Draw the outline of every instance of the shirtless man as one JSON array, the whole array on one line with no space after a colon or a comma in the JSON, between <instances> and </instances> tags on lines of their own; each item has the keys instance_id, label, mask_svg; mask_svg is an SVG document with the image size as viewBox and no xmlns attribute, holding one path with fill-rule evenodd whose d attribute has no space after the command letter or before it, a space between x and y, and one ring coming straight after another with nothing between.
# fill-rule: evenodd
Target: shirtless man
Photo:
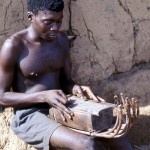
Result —
<instances>
[{"instance_id":1,"label":"shirtless man","mask_svg":"<svg viewBox=\"0 0 150 150\"><path fill-rule=\"evenodd\" d=\"M65 107L67 100L66 94L70 93L81 96L86 96L96 100L89 88L85 86L80 86L75 84L71 77L71 66L69 52L70 51L67 36L59 31L62 21L64 4L62 0L28 0L28 14L27 12L28 19L31 23L27 29L18 32L5 41L0 52L0 104L6 107L14 107L14 117L11 126L12 129L17 136L27 143L40 150L59 149L84 150L99 150L102 148L98 147L96 139L73 131L47 118L49 106L54 107L60 111L60 113L69 118L73 117L73 113L69 109ZM106 141L112 150L132 150L131 146L126 138L119 139L111 139ZM9 91L12 87L13 92Z\"/></svg>"}]
</instances>

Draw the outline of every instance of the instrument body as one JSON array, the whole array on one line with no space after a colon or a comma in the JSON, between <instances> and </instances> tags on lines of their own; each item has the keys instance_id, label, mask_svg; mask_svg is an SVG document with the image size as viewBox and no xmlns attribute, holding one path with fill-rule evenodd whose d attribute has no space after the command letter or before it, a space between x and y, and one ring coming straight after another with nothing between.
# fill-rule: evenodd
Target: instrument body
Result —
<instances>
[{"instance_id":1,"label":"instrument body","mask_svg":"<svg viewBox=\"0 0 150 150\"><path fill-rule=\"evenodd\" d=\"M96 102L88 100L88 101L85 100L81 98L79 98L75 96L70 96L68 97L69 101L67 105L66 106L74 112L74 116L71 120L66 117L66 119L64 122L58 110L54 108L53 107L49 109L49 117L57 122L58 122L67 127L77 132L94 137L105 138L116 138L125 136L128 132L131 127L136 121L139 117L139 105L138 101L133 98L127 98L129 97L124 98L122 93L121 92L120 97L116 96L115 97L117 103L116 105L105 102L96 103Z\"/></svg>"},{"instance_id":2,"label":"instrument body","mask_svg":"<svg viewBox=\"0 0 150 150\"><path fill-rule=\"evenodd\" d=\"M74 113L74 115L71 120L70 120L67 116L65 121L63 121L58 110L54 109L53 108L49 109L49 117L62 124L65 126L76 129L84 131L92 132L95 131L100 132L108 129L111 128L113 120L113 112L114 104L103 102L97 103L93 101L90 100L86 101L83 99L79 98L75 96L71 96L70 98L69 96L69 101L66 106Z\"/></svg>"}]
</instances>

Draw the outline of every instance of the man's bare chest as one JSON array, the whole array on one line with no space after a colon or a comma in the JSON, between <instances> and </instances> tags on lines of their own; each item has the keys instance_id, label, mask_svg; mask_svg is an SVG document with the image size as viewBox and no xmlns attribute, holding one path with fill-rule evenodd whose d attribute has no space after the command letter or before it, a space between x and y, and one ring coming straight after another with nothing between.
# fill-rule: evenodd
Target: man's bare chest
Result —
<instances>
[{"instance_id":1,"label":"man's bare chest","mask_svg":"<svg viewBox=\"0 0 150 150\"><path fill-rule=\"evenodd\" d=\"M65 54L64 50L59 47L49 48L46 47L44 50L44 48L28 49L29 50L25 49L20 58L19 65L20 68L23 74L26 76L30 75L34 73L35 74L45 74L50 72L61 71L59 70L63 67L65 59Z\"/></svg>"}]
</instances>

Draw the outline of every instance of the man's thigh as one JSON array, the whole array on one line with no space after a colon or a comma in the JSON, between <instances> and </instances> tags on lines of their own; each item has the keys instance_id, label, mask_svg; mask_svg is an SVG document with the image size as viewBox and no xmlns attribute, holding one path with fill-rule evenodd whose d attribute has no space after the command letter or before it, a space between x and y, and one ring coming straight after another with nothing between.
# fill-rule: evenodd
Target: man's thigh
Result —
<instances>
[{"instance_id":1,"label":"man's thigh","mask_svg":"<svg viewBox=\"0 0 150 150\"><path fill-rule=\"evenodd\" d=\"M126 137L114 139L94 138L76 132L66 127L62 126L61 126L57 128L52 135L50 141L52 148L59 150L60 149L78 150L102 150L106 149L113 150L133 150L133 149L129 141Z\"/></svg>"},{"instance_id":2,"label":"man's thigh","mask_svg":"<svg viewBox=\"0 0 150 150\"><path fill-rule=\"evenodd\" d=\"M50 141L51 147L54 149L61 149L78 150L97 150L96 145L94 138L93 138L89 136L84 135L74 131L66 127L62 126L61 126L57 128L52 135Z\"/></svg>"},{"instance_id":3,"label":"man's thigh","mask_svg":"<svg viewBox=\"0 0 150 150\"><path fill-rule=\"evenodd\" d=\"M48 110L44 109L32 108L28 109L17 110L11 125L11 127L15 134L21 139L25 142L31 145L37 149L42 150L49 150L49 140L54 131L60 126L62 125L60 124L59 124L47 117L48 113Z\"/></svg>"}]
</instances>

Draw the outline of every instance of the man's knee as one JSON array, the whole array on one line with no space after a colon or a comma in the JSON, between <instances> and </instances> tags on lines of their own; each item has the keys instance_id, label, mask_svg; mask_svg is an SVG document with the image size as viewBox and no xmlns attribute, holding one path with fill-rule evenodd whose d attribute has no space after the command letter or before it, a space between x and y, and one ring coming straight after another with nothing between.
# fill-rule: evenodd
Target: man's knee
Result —
<instances>
[{"instance_id":1,"label":"man's knee","mask_svg":"<svg viewBox=\"0 0 150 150\"><path fill-rule=\"evenodd\" d=\"M76 139L75 146L74 148L80 150L96 150L96 144L94 138L86 136L82 137L77 140Z\"/></svg>"}]
</instances>

